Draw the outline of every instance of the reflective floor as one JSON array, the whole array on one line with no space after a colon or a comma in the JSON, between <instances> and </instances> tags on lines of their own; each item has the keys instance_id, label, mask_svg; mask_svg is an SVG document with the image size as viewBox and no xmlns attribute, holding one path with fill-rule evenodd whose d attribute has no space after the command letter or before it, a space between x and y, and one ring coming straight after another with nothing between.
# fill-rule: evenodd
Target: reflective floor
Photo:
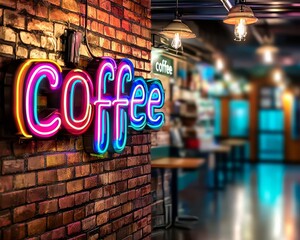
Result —
<instances>
[{"instance_id":1,"label":"reflective floor","mask_svg":"<svg viewBox=\"0 0 300 240\"><path fill-rule=\"evenodd\" d=\"M280 164L261 164L259 165L245 166L243 173L238 175L233 183L229 183L225 191L209 191L204 189L197 184L190 186L179 194L181 204L186 214L192 214L198 216L201 220L190 230L177 229L173 228L153 236L153 240L163 239L178 240L198 239L211 240L296 240L300 239L300 166L294 165L285 166Z\"/></svg>"}]
</instances>

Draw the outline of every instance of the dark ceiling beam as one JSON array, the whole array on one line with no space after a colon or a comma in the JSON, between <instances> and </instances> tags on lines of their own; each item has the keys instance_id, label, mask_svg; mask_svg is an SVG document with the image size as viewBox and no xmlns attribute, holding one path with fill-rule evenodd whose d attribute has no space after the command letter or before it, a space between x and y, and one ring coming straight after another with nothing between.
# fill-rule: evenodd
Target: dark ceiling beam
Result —
<instances>
[{"instance_id":1,"label":"dark ceiling beam","mask_svg":"<svg viewBox=\"0 0 300 240\"><path fill-rule=\"evenodd\" d=\"M255 12L255 16L260 19L285 18L283 19L299 19L300 17L300 11L298 12L281 12L283 13L277 12ZM185 14L183 13L181 17L182 20L222 20L227 16L224 12L224 14ZM172 13L152 13L152 19L155 20L170 20L174 18L174 14Z\"/></svg>"}]
</instances>

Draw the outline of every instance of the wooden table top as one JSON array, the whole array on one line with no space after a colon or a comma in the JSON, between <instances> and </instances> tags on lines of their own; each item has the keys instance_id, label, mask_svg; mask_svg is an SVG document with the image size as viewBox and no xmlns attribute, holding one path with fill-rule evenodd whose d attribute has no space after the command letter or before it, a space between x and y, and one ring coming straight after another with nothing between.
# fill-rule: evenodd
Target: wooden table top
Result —
<instances>
[{"instance_id":1,"label":"wooden table top","mask_svg":"<svg viewBox=\"0 0 300 240\"><path fill-rule=\"evenodd\" d=\"M221 141L221 144L232 146L241 146L245 144L246 144L247 141L242 139L226 139L228 140Z\"/></svg>"},{"instance_id":2,"label":"wooden table top","mask_svg":"<svg viewBox=\"0 0 300 240\"><path fill-rule=\"evenodd\" d=\"M223 145L213 144L211 145L206 148L201 150L201 152L216 153L226 153L230 152L231 148L231 146L229 145Z\"/></svg>"},{"instance_id":3,"label":"wooden table top","mask_svg":"<svg viewBox=\"0 0 300 240\"><path fill-rule=\"evenodd\" d=\"M151 161L151 166L154 168L167 168L171 169L180 168L191 169L195 169L204 164L205 160L201 158L190 158L182 157L184 158L169 157L165 157L167 158L162 158L155 160Z\"/></svg>"}]
</instances>

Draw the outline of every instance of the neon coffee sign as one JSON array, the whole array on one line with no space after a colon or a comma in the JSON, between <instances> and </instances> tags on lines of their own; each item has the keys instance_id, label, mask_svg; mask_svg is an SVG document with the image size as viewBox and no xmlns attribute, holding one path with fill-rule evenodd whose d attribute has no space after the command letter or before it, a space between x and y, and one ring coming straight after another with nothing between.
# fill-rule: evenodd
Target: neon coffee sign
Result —
<instances>
[{"instance_id":1,"label":"neon coffee sign","mask_svg":"<svg viewBox=\"0 0 300 240\"><path fill-rule=\"evenodd\" d=\"M93 151L98 154L102 154L111 149L115 152L121 153L126 144L128 132L127 128L128 126L134 130L141 131L146 127L156 130L160 128L164 122L164 113L155 111L162 108L164 103L164 92L163 87L160 81L155 79L147 80L141 77L134 77L134 68L132 63L129 59L124 59L117 61L111 58L105 57L94 61L93 67L86 71L78 69L72 70L66 73L62 71L61 67L55 62L50 60L32 59L25 61L19 68L15 79L14 96L14 116L17 128L20 134L27 138L35 137L42 138L49 138L55 135L63 128L73 135L82 135L92 128L93 144ZM39 90L42 84L47 82L50 93L60 93L60 107L53 110L47 117L40 117L38 109L38 100ZM74 108L74 102L78 101L78 96L81 101L80 110ZM80 96L74 94L80 90Z\"/></svg>"}]
</instances>

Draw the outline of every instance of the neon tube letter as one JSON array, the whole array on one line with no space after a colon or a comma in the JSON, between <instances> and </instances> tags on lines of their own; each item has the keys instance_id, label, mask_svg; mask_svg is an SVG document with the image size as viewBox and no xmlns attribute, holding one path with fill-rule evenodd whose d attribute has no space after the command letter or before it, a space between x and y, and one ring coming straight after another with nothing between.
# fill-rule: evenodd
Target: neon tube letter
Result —
<instances>
[{"instance_id":1,"label":"neon tube letter","mask_svg":"<svg viewBox=\"0 0 300 240\"><path fill-rule=\"evenodd\" d=\"M45 138L49 138L57 133L61 125L61 119L57 110L53 112L47 117L43 119L39 119L38 114L37 104L38 100L38 92L39 86L43 79L47 79L49 83L51 90L56 90L60 88L62 80L58 65L53 63L47 62L37 62L29 71L27 75L26 81L24 85L25 91L25 118L29 129L32 134L38 137Z\"/></svg>"},{"instance_id":2,"label":"neon tube letter","mask_svg":"<svg viewBox=\"0 0 300 240\"><path fill-rule=\"evenodd\" d=\"M102 154L107 152L109 146L110 136L110 117L108 111L112 104L111 98L107 95L107 87L108 81L113 81L115 77L115 74L117 66L114 60L110 58L102 58L96 73L96 98L93 104L95 105L95 121L94 138L93 147L94 151L98 154Z\"/></svg>"},{"instance_id":3,"label":"neon tube letter","mask_svg":"<svg viewBox=\"0 0 300 240\"><path fill-rule=\"evenodd\" d=\"M164 113L160 112L155 112L155 109L160 109L163 107L164 103L164 91L161 82L158 80L151 80L147 82L150 84L148 96L148 101L146 107L146 111L148 119L147 124L147 126L151 128L152 129L157 130L164 124L164 120L165 118Z\"/></svg>"},{"instance_id":4,"label":"neon tube letter","mask_svg":"<svg viewBox=\"0 0 300 240\"><path fill-rule=\"evenodd\" d=\"M92 105L90 104L91 94L93 94L93 84L91 79L89 75L85 72L81 70L77 69L78 70L73 70L68 73L65 78L62 89L61 107L62 115L61 114L63 126L72 134L77 135L83 134L88 128L92 121ZM82 96L81 94L82 103L81 108L82 108L81 112L79 116L75 116L74 109L75 88L80 84L82 91Z\"/></svg>"},{"instance_id":5,"label":"neon tube letter","mask_svg":"<svg viewBox=\"0 0 300 240\"><path fill-rule=\"evenodd\" d=\"M127 140L127 108L129 103L128 96L124 96L126 93L126 83L133 81L134 71L133 65L131 61L127 59L122 59L118 65L118 69L116 79L114 85L114 96L115 98L113 102L113 108L114 106L113 113L113 137L112 142L114 150L118 153L122 152L125 147Z\"/></svg>"},{"instance_id":6,"label":"neon tube letter","mask_svg":"<svg viewBox=\"0 0 300 240\"><path fill-rule=\"evenodd\" d=\"M148 88L146 83L144 79L142 78L135 78L131 88L129 107L128 109L130 121L130 127L137 131L143 130L146 125L147 117L145 113L143 111L147 101L146 95L148 92Z\"/></svg>"}]
</instances>

